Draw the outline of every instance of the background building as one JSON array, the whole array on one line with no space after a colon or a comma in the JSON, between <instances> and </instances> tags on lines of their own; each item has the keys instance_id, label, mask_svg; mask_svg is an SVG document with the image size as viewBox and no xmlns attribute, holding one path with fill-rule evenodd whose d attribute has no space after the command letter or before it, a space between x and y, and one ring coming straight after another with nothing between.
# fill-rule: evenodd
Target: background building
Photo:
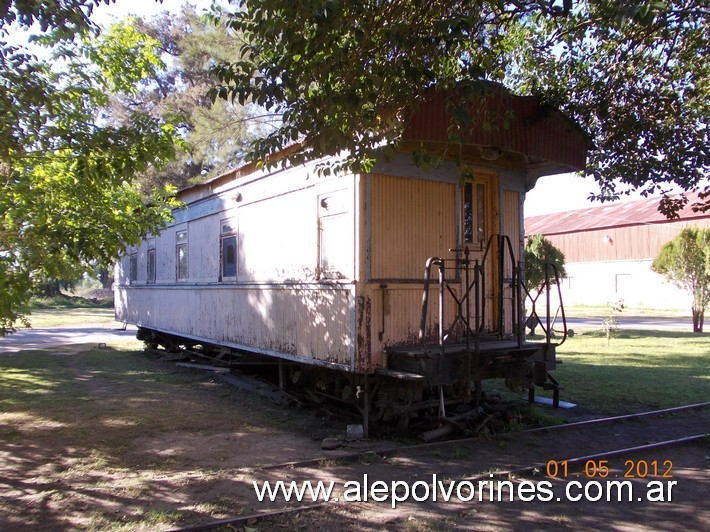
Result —
<instances>
[{"instance_id":1,"label":"background building","mask_svg":"<svg viewBox=\"0 0 710 532\"><path fill-rule=\"evenodd\" d=\"M525 219L525 235L542 234L564 253L568 277L564 282L563 296L565 304L584 305L600 305L623 298L627 305L638 307L689 309L691 304L690 295L679 289L651 270L651 264L663 245L677 236L681 229L689 226L710 227L710 213L694 212L687 206L676 220L667 220L657 209L660 197L620 202L566 212L529 217ZM691 205L698 200L697 195L689 195Z\"/></svg>"}]
</instances>

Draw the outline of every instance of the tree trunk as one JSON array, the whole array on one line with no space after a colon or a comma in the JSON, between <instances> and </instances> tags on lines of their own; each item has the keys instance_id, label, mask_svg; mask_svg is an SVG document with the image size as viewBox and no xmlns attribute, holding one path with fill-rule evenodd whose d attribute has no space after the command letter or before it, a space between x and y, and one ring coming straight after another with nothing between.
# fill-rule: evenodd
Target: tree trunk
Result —
<instances>
[{"instance_id":1,"label":"tree trunk","mask_svg":"<svg viewBox=\"0 0 710 532\"><path fill-rule=\"evenodd\" d=\"M704 309L697 309L694 307L692 308L693 330L694 333L702 333L704 324Z\"/></svg>"},{"instance_id":2,"label":"tree trunk","mask_svg":"<svg viewBox=\"0 0 710 532\"><path fill-rule=\"evenodd\" d=\"M98 271L98 278L102 285L102 288L106 289L110 289L113 283L113 279L112 272L107 268L100 268Z\"/></svg>"},{"instance_id":3,"label":"tree trunk","mask_svg":"<svg viewBox=\"0 0 710 532\"><path fill-rule=\"evenodd\" d=\"M61 284L59 280L47 280L40 285L37 291L38 295L45 297L53 297L59 295L60 293Z\"/></svg>"}]
</instances>

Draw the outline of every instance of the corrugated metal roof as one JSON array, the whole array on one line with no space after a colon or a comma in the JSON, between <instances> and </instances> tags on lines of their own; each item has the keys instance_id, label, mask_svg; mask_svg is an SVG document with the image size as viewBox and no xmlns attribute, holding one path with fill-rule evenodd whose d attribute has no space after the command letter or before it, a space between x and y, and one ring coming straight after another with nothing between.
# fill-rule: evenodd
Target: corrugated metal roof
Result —
<instances>
[{"instance_id":1,"label":"corrugated metal roof","mask_svg":"<svg viewBox=\"0 0 710 532\"><path fill-rule=\"evenodd\" d=\"M661 196L631 201L611 203L594 207L544 215L533 216L525 219L525 235L541 234L550 235L626 226L671 222L658 209ZM680 213L680 220L710 218L710 213L692 212L691 205L699 200L698 193L688 193L689 203Z\"/></svg>"},{"instance_id":2,"label":"corrugated metal roof","mask_svg":"<svg viewBox=\"0 0 710 532\"><path fill-rule=\"evenodd\" d=\"M482 122L471 122L468 129L461 132L463 145L497 148L504 151L525 155L529 163L552 163L542 174L560 173L585 169L588 148L593 144L575 123L558 111L542 106L537 97L513 95L504 88L491 85L488 91L478 97L461 100L456 90L449 91L429 90L407 120L407 125L403 134L403 141L449 144L449 130L452 125L452 106L461 105L466 106L469 115L475 117L483 111ZM485 123L491 120L499 125Z\"/></svg>"}]
</instances>

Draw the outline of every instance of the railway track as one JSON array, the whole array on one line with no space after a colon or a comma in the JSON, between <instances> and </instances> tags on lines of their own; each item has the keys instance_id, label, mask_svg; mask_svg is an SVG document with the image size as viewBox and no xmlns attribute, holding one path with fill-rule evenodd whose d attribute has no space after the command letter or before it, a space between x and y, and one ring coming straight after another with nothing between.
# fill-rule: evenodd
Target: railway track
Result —
<instances>
[{"instance_id":1,"label":"railway track","mask_svg":"<svg viewBox=\"0 0 710 532\"><path fill-rule=\"evenodd\" d=\"M271 479L288 477L289 481L303 478L355 478L362 469L385 476L414 474L414 478L423 477L430 471L437 470L442 478L456 478L460 482L484 482L518 478L562 480L576 478L590 479L606 477L612 464L616 469L615 476L622 476L634 467L647 469L631 473L648 475L648 467L656 468L654 475L671 474L672 461L636 459L649 453L664 453L681 446L696 444L708 437L707 429L710 418L710 402L693 405L590 420L508 433L492 440L473 438L365 450L306 460L261 466L248 470L254 478ZM184 532L254 524L261 520L285 519L290 514L326 508L342 503L331 499L253 513L236 517L174 529ZM686 434L689 420L697 421L697 429Z\"/></svg>"},{"instance_id":2,"label":"railway track","mask_svg":"<svg viewBox=\"0 0 710 532\"><path fill-rule=\"evenodd\" d=\"M508 439L522 435L553 433L593 427L602 427L618 423L640 420L646 418L666 416L692 411L710 408L710 402L701 403L618 416L614 416L569 423L534 428L498 435L502 439ZM459 445L480 440L481 436L474 436L410 445L395 445L387 447L334 454L327 457L328 459L341 461L356 460L376 456L384 457L406 452L414 452L431 449L436 449ZM304 460L292 461L261 466L256 470L276 470L314 466L323 461L325 457L322 456Z\"/></svg>"}]
</instances>

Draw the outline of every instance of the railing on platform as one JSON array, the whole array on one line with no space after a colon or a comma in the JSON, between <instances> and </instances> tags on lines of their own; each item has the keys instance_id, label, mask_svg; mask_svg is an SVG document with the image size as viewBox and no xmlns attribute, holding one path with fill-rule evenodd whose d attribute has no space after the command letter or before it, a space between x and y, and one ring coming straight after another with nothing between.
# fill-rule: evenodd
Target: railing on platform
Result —
<instances>
[{"instance_id":1,"label":"railing on platform","mask_svg":"<svg viewBox=\"0 0 710 532\"><path fill-rule=\"evenodd\" d=\"M530 313L526 321L532 324L539 324L543 331L547 345L552 344L552 339L555 338L555 326L558 316L562 319L562 330L563 334L560 342L555 344L557 346L562 345L566 340L568 336L568 332L564 305L562 300L561 281L559 270L555 264L549 262L545 264L545 279L544 283L533 296L523 284L522 288L531 304ZM538 301L543 294L545 306L544 321L539 314L538 309ZM553 318L551 310L553 306L552 299L553 285L557 293L557 307Z\"/></svg>"},{"instance_id":2,"label":"railing on platform","mask_svg":"<svg viewBox=\"0 0 710 532\"><path fill-rule=\"evenodd\" d=\"M473 251L467 247L449 250L457 254L455 258L447 259L433 256L427 260L425 268L421 318L419 330L419 340L424 345L430 337L427 328L430 293L433 281L433 269L437 269L438 301L438 344L442 351L446 343L465 343L468 350L478 353L481 335L486 334L500 338L514 338L520 348L525 340L525 326L527 321L532 319L539 323L545 334L545 341L548 346L552 344L554 324L558 314L562 317L564 333L560 346L567 337L566 318L562 302L559 272L553 263L546 266L545 283L534 296L524 286L524 271L522 262L516 261L511 241L507 235L497 234L490 236L480 259L471 257ZM556 285L559 306L553 320L551 314L551 285ZM450 324L446 325L447 293L453 302L454 314ZM489 273L494 275L490 287L487 282L487 266L497 255L496 268ZM542 318L539 313L538 299L545 293L545 313ZM488 301L497 300L491 308L495 315L487 322ZM527 320L523 293L531 303L531 313ZM487 298L486 292L487 287L491 296Z\"/></svg>"}]
</instances>

